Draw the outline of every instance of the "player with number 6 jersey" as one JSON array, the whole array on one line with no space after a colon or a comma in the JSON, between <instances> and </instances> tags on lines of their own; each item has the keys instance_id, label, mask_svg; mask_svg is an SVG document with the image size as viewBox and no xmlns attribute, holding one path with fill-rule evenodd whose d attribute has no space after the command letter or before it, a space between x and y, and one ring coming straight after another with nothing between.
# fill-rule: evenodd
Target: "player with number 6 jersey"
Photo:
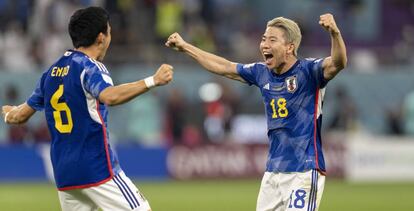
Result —
<instances>
[{"instance_id":1,"label":"player with number 6 jersey","mask_svg":"<svg viewBox=\"0 0 414 211\"><path fill-rule=\"evenodd\" d=\"M27 101L28 105L36 110L44 110L50 133L52 137L51 156L57 187L62 190L94 186L98 183L103 183L121 171L116 154L111 150L107 126L108 109L106 105L98 100L100 94L104 89L114 85L109 73L102 63L89 57L80 51L69 50L43 74L34 92Z\"/></svg>"},{"instance_id":2,"label":"player with number 6 jersey","mask_svg":"<svg viewBox=\"0 0 414 211\"><path fill-rule=\"evenodd\" d=\"M90 7L77 10L72 16L69 23L69 32L75 49L66 51L50 68L43 73L33 93L26 102L18 106L3 106L2 111L5 123L14 124L20 124L26 122L35 112L44 110L49 130L52 136L51 151L51 158L62 211L89 211L101 209L105 211L122 210L151 211L151 209L148 202L122 170L117 157L111 148L108 129L108 106L112 106L122 104L148 91L152 87L165 85L171 81L173 76L172 66L163 64L154 75L142 80L118 85L114 85L109 72L101 62L105 56L111 40L111 30L108 13L100 7Z\"/></svg>"},{"instance_id":3,"label":"player with number 6 jersey","mask_svg":"<svg viewBox=\"0 0 414 211\"><path fill-rule=\"evenodd\" d=\"M331 14L322 14L319 20L319 24L328 31L331 38L331 56L318 59L299 59L297 53L301 40L301 34L299 26L293 21L287 18L279 17L269 21L259 46L264 61L250 64L243 64L231 62L223 58L204 51L184 41L178 33L173 33L168 39L165 45L176 50L184 52L193 58L210 72L232 79L256 86L260 89L265 107L268 128L269 150L268 158L257 201L256 211L265 211L305 210L310 211L318 210L323 190L326 170L322 150L321 132L322 114L322 103L325 89L328 82L345 67L347 62L345 45L339 30Z\"/></svg>"}]
</instances>

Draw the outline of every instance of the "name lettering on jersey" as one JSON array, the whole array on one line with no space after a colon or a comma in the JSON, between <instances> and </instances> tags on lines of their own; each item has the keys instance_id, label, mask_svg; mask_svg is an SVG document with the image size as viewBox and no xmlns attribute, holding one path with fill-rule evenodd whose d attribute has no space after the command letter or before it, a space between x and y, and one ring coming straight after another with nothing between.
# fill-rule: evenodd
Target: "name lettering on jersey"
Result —
<instances>
[{"instance_id":1,"label":"name lettering on jersey","mask_svg":"<svg viewBox=\"0 0 414 211\"><path fill-rule=\"evenodd\" d=\"M70 66L68 65L69 66L61 67L53 67L51 72L51 76L54 77L64 77L68 75Z\"/></svg>"},{"instance_id":2,"label":"name lettering on jersey","mask_svg":"<svg viewBox=\"0 0 414 211\"><path fill-rule=\"evenodd\" d=\"M292 93L296 91L297 87L297 81L296 74L295 76L287 77L285 81L286 83L287 91Z\"/></svg>"}]
</instances>

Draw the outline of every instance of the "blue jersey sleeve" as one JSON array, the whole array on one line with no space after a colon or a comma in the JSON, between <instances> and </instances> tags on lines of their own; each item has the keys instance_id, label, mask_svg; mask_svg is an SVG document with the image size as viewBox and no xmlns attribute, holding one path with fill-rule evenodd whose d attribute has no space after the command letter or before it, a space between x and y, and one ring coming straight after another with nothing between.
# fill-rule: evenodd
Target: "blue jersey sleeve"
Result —
<instances>
[{"instance_id":1,"label":"blue jersey sleeve","mask_svg":"<svg viewBox=\"0 0 414 211\"><path fill-rule=\"evenodd\" d=\"M257 63L253 63L251 64L237 64L237 71L240 76L250 85L252 85L252 84L257 86L258 84L258 76Z\"/></svg>"},{"instance_id":2,"label":"blue jersey sleeve","mask_svg":"<svg viewBox=\"0 0 414 211\"><path fill-rule=\"evenodd\" d=\"M319 59L307 59L308 63L308 70L310 71L310 75L312 78L320 88L324 88L327 84L328 82L329 81L324 78L324 75L322 66L324 59L322 58Z\"/></svg>"},{"instance_id":3,"label":"blue jersey sleeve","mask_svg":"<svg viewBox=\"0 0 414 211\"><path fill-rule=\"evenodd\" d=\"M103 65L104 64L97 64L93 66L84 70L85 71L84 76L82 83L84 89L94 97L98 100L99 95L104 89L108 87L113 86L113 82L111 78L109 73Z\"/></svg>"},{"instance_id":4,"label":"blue jersey sleeve","mask_svg":"<svg viewBox=\"0 0 414 211\"><path fill-rule=\"evenodd\" d=\"M38 111L42 111L44 108L44 81L48 72L47 70L46 72L44 72L42 76L38 82L35 89L34 90L29 98L26 103L31 107L36 110Z\"/></svg>"}]
</instances>

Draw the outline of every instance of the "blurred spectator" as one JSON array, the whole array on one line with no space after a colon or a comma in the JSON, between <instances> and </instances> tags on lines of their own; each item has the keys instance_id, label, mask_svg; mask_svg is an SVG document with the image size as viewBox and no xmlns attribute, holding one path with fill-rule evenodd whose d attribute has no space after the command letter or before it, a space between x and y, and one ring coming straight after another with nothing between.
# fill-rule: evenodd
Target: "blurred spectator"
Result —
<instances>
[{"instance_id":1,"label":"blurred spectator","mask_svg":"<svg viewBox=\"0 0 414 211\"><path fill-rule=\"evenodd\" d=\"M28 139L30 139L30 132L29 128L26 123L22 125L9 125L8 128L8 137L9 143L14 144L23 144ZM11 84L6 87L5 92L5 98L6 96L5 103L7 105L14 105L20 103L19 101L18 103L19 97L19 95L18 88Z\"/></svg>"},{"instance_id":2,"label":"blurred spectator","mask_svg":"<svg viewBox=\"0 0 414 211\"><path fill-rule=\"evenodd\" d=\"M8 23L6 30L3 36L4 37L0 37L2 46L0 46L2 50L1 57L1 62L6 70L17 72L25 72L34 71L33 67L34 63L30 55L29 56L30 48L30 40L24 32L23 27L21 23L17 21L13 21Z\"/></svg>"},{"instance_id":3,"label":"blurred spectator","mask_svg":"<svg viewBox=\"0 0 414 211\"><path fill-rule=\"evenodd\" d=\"M331 101L335 103L334 107L335 109L333 113L333 117L331 122L329 124L329 129L331 129L343 131L354 131L357 129L358 125L357 119L358 113L355 105L351 98L349 97L345 88L341 86L338 86L335 93L335 99Z\"/></svg>"},{"instance_id":4,"label":"blurred spectator","mask_svg":"<svg viewBox=\"0 0 414 211\"><path fill-rule=\"evenodd\" d=\"M237 95L224 83L207 83L200 87L200 96L204 103L205 120L204 121L204 128L208 138L211 142L220 143L229 139L232 126L232 122L235 112L235 107L237 107Z\"/></svg>"},{"instance_id":5,"label":"blurred spectator","mask_svg":"<svg viewBox=\"0 0 414 211\"><path fill-rule=\"evenodd\" d=\"M129 137L130 136L140 144L147 146L152 146L163 145L160 134L161 134L161 117L163 114L162 110L160 106L159 98L153 94L157 92L152 92L141 96L137 99L132 101L127 104L128 108L128 119L126 120L127 124L126 126Z\"/></svg>"},{"instance_id":6,"label":"blurred spectator","mask_svg":"<svg viewBox=\"0 0 414 211\"><path fill-rule=\"evenodd\" d=\"M402 39L397 42L394 47L394 53L396 56L397 61L402 64L414 64L414 53L413 55L414 49L414 24L412 25L405 25L402 30L401 35L402 35Z\"/></svg>"},{"instance_id":7,"label":"blurred spectator","mask_svg":"<svg viewBox=\"0 0 414 211\"><path fill-rule=\"evenodd\" d=\"M32 129L33 138L35 143L44 143L48 144L51 142L51 138L46 121L44 120L46 119L41 119L43 120Z\"/></svg>"},{"instance_id":8,"label":"blurred spectator","mask_svg":"<svg viewBox=\"0 0 414 211\"><path fill-rule=\"evenodd\" d=\"M183 8L181 3L177 0L159 0L156 9L156 23L155 28L157 33L156 33L159 39L163 40L168 37L172 33L181 31L183 26Z\"/></svg>"},{"instance_id":9,"label":"blurred spectator","mask_svg":"<svg viewBox=\"0 0 414 211\"><path fill-rule=\"evenodd\" d=\"M188 24L187 32L186 34L188 35L190 42L194 44L200 48L205 50L209 52L215 52L216 50L215 42L213 36L207 27L207 26L202 20L198 19L195 20L192 20L190 24Z\"/></svg>"},{"instance_id":10,"label":"blurred spectator","mask_svg":"<svg viewBox=\"0 0 414 211\"><path fill-rule=\"evenodd\" d=\"M182 144L192 147L197 146L203 143L203 140L202 135L199 129L199 127L197 127L194 125L187 124L183 129L182 138Z\"/></svg>"},{"instance_id":11,"label":"blurred spectator","mask_svg":"<svg viewBox=\"0 0 414 211\"><path fill-rule=\"evenodd\" d=\"M318 55L321 49L329 47L329 43L319 38L323 32L316 22L319 15L326 12L333 12L343 27L342 33L351 49L364 49L356 51L349 51L351 61L363 70L375 70L376 65L398 63L412 63L414 13L412 9L413 1L406 0L390 1L385 0L379 1L355 0L324 2L313 0L304 2L299 0L285 1L280 0L268 1L229 0L225 1L211 0L143 0L139 1L127 0L6 0L0 2L0 37L1 59L4 66L22 70L35 64L49 65L49 62L40 60L54 60L52 54L67 46L67 23L72 12L77 8L90 5L105 6L110 13L113 30L113 52L106 59L107 64L140 62L157 63L171 57L162 51L164 39L175 31L180 32L190 41L203 49L212 52L217 48L227 57L243 61L256 59L259 55L257 50L244 51L239 49L255 49L264 28L264 23L276 14L293 18L299 21L304 34L303 51L307 54ZM18 31L6 29L15 22L20 25ZM394 47L394 51L390 54L390 48ZM234 11L238 11L238 15L234 16ZM175 56L170 59L179 60ZM277 4L276 10L271 9Z\"/></svg>"},{"instance_id":12,"label":"blurred spectator","mask_svg":"<svg viewBox=\"0 0 414 211\"><path fill-rule=\"evenodd\" d=\"M166 104L166 121L167 135L168 139L172 141L172 144L182 144L183 140L183 135L185 124L186 126L185 118L188 114L187 103L183 94L179 89L175 88L170 91ZM189 139L194 139L192 138L186 138Z\"/></svg>"},{"instance_id":13,"label":"blurred spectator","mask_svg":"<svg viewBox=\"0 0 414 211\"><path fill-rule=\"evenodd\" d=\"M403 128L401 126L401 109L397 109L395 108L393 109L389 109L385 111L386 115L386 121L388 128L388 134L393 135L401 135L405 132L403 132Z\"/></svg>"},{"instance_id":14,"label":"blurred spectator","mask_svg":"<svg viewBox=\"0 0 414 211\"><path fill-rule=\"evenodd\" d=\"M378 63L377 58L375 54L372 50L366 49L355 49L351 55L350 62L354 69L358 70L359 72L368 73L374 73L378 68Z\"/></svg>"},{"instance_id":15,"label":"blurred spectator","mask_svg":"<svg viewBox=\"0 0 414 211\"><path fill-rule=\"evenodd\" d=\"M414 92L409 93L404 100L403 107L404 126L404 130L405 134L412 136L414 136Z\"/></svg>"},{"instance_id":16,"label":"blurred spectator","mask_svg":"<svg viewBox=\"0 0 414 211\"><path fill-rule=\"evenodd\" d=\"M48 37L43 37L39 46L42 50L41 58L43 58L41 62L42 62L42 67L46 67L47 68L55 62L61 54L65 52L65 50L72 48L72 44L70 43L70 39L67 35L67 33L63 33L57 29L54 25L48 25L47 29L46 29L48 33Z\"/></svg>"}]
</instances>

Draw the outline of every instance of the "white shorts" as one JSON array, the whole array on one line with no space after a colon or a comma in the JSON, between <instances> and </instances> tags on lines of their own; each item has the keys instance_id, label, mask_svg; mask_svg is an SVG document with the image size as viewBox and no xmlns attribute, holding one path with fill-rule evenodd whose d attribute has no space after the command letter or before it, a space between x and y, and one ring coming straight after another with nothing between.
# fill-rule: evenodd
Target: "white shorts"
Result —
<instances>
[{"instance_id":1,"label":"white shorts","mask_svg":"<svg viewBox=\"0 0 414 211\"><path fill-rule=\"evenodd\" d=\"M317 211L319 207L325 183L325 176L315 170L311 170L306 172L280 173L265 172L262 181L258 197L256 211Z\"/></svg>"},{"instance_id":2,"label":"white shorts","mask_svg":"<svg viewBox=\"0 0 414 211\"><path fill-rule=\"evenodd\" d=\"M122 211L126 210L143 211L150 211L151 209L148 202L139 191L135 185L131 181L122 171L120 173L104 184L94 187L64 191L58 191L59 200L61 205L62 211L94 211L100 209L104 211Z\"/></svg>"}]
</instances>

